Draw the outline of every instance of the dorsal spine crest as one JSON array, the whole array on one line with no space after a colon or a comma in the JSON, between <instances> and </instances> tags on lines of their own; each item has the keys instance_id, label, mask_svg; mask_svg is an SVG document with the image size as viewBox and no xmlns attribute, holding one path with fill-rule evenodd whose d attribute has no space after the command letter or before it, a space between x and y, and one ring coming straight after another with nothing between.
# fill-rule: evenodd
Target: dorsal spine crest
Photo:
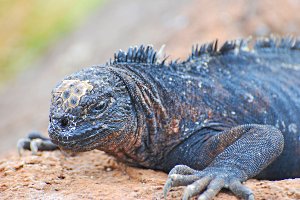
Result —
<instances>
[{"instance_id":1,"label":"dorsal spine crest","mask_svg":"<svg viewBox=\"0 0 300 200\"><path fill-rule=\"evenodd\" d=\"M169 61L169 65L174 65L187 62L199 58L203 56L212 56L225 55L229 53L233 53L237 54L242 51L253 51L276 50L281 49L300 50L300 39L295 38L290 36L284 37L280 37L272 35L269 37L263 37L253 40L249 37L248 39L242 39L225 41L221 47L218 47L218 40L208 43L201 45L197 44L192 46L192 50L191 54L185 61L173 60ZM164 65L168 57L159 55L163 53L155 51L152 45L141 45L139 46L129 47L127 52L120 50L114 54L114 58L109 60L107 63L107 65L122 63L138 63Z\"/></svg>"},{"instance_id":2,"label":"dorsal spine crest","mask_svg":"<svg viewBox=\"0 0 300 200\"><path fill-rule=\"evenodd\" d=\"M129 47L129 49L125 52L121 50L114 54L114 59L109 61L109 64L126 63L142 63L155 64L159 64L158 61L157 53L153 48L151 45L143 46L145 45L140 45L139 47L135 46L136 47Z\"/></svg>"},{"instance_id":3,"label":"dorsal spine crest","mask_svg":"<svg viewBox=\"0 0 300 200\"><path fill-rule=\"evenodd\" d=\"M300 40L294 37L288 36L284 37L280 37L272 35L269 37L262 37L255 40L251 40L251 38L225 41L223 45L219 49L218 47L217 40L213 42L204 44L200 46L198 44L192 47L192 54L188 57L187 61L198 58L204 55L212 55L210 56L219 55L224 55L228 53L233 52L237 53L240 51L248 51L251 49L255 51L259 51L268 49L273 50L279 49L283 49L300 50ZM253 42L253 48L248 44Z\"/></svg>"}]
</instances>

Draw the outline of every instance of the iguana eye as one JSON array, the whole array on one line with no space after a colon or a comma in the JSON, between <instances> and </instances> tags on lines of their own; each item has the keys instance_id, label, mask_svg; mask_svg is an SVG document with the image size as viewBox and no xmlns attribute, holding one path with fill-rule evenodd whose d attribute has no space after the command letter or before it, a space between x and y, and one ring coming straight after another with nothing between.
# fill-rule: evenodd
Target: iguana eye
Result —
<instances>
[{"instance_id":1,"label":"iguana eye","mask_svg":"<svg viewBox=\"0 0 300 200\"><path fill-rule=\"evenodd\" d=\"M93 109L96 110L98 112L102 112L106 109L108 105L107 101L102 101Z\"/></svg>"}]
</instances>

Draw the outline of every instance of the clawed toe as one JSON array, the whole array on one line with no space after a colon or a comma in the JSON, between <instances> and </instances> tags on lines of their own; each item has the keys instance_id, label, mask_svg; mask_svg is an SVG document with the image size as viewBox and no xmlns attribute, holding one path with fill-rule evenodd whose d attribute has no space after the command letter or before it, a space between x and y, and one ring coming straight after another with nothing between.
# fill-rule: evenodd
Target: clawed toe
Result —
<instances>
[{"instance_id":1,"label":"clawed toe","mask_svg":"<svg viewBox=\"0 0 300 200\"><path fill-rule=\"evenodd\" d=\"M231 182L229 186L229 189L237 196L247 200L254 200L254 195L252 191L253 190L251 190L245 186L241 184L241 182L237 180L235 180Z\"/></svg>"},{"instance_id":2,"label":"clawed toe","mask_svg":"<svg viewBox=\"0 0 300 200\"><path fill-rule=\"evenodd\" d=\"M183 198L181 199L186 200L190 199L189 198L198 194L202 191L203 191L210 181L212 179L209 177L204 177L187 186L184 191Z\"/></svg>"},{"instance_id":3,"label":"clawed toe","mask_svg":"<svg viewBox=\"0 0 300 200\"><path fill-rule=\"evenodd\" d=\"M169 176L173 174L187 175L191 175L197 173L195 172L199 172L198 171L191 168L185 165L177 165L169 172Z\"/></svg>"},{"instance_id":4,"label":"clawed toe","mask_svg":"<svg viewBox=\"0 0 300 200\"><path fill-rule=\"evenodd\" d=\"M186 166L182 165L178 165L171 170L169 174L168 179L163 190L165 200L167 195L172 187L181 186L187 186L183 193L183 200L187 200L196 195L200 195L197 200L211 200L220 192L222 188L228 188L236 195L244 199L249 200L254 200L254 196L251 190L245 186L242 185L240 179L235 176L233 172L222 168L208 168L202 171L194 170Z\"/></svg>"},{"instance_id":5,"label":"clawed toe","mask_svg":"<svg viewBox=\"0 0 300 200\"><path fill-rule=\"evenodd\" d=\"M209 200L214 198L212 197L214 197L220 192L223 187L224 187L225 183L224 179L220 178L216 178L212 180L207 187L205 192L204 192L199 196L198 200Z\"/></svg>"},{"instance_id":6,"label":"clawed toe","mask_svg":"<svg viewBox=\"0 0 300 200\"><path fill-rule=\"evenodd\" d=\"M34 133L30 133L27 138L23 138L18 140L17 145L17 149L20 156L21 156L24 150L29 150L31 151L33 155L37 155L38 151L52 151L58 149L57 145L53 144L50 140L50 139L44 137L39 134L40 133L32 132Z\"/></svg>"},{"instance_id":7,"label":"clawed toe","mask_svg":"<svg viewBox=\"0 0 300 200\"><path fill-rule=\"evenodd\" d=\"M164 198L166 199L167 194L171 187L182 186L187 186L184 191L182 200L187 200L193 196L197 195L203 192L199 197L198 199L205 200L209 200L216 196L219 191L223 188L225 184L225 180L222 178L214 178L211 176L206 176L202 177L198 175L187 175L171 174L173 175L169 175L169 177L164 187Z\"/></svg>"},{"instance_id":8,"label":"clawed toe","mask_svg":"<svg viewBox=\"0 0 300 200\"><path fill-rule=\"evenodd\" d=\"M192 183L198 179L200 178L196 175L188 175L172 174L173 175L169 175L168 180L167 180L163 190L165 200L167 195L167 194L171 188L171 187L184 186L188 185Z\"/></svg>"},{"instance_id":9,"label":"clawed toe","mask_svg":"<svg viewBox=\"0 0 300 200\"><path fill-rule=\"evenodd\" d=\"M22 138L18 140L17 145L18 154L21 156L22 155L24 150L30 150L30 139L26 138Z\"/></svg>"},{"instance_id":10,"label":"clawed toe","mask_svg":"<svg viewBox=\"0 0 300 200\"><path fill-rule=\"evenodd\" d=\"M163 192L165 200L167 195L167 194L172 187L183 186L189 185L190 184L199 179L199 175L196 175L197 171L185 165L176 165L169 173L168 178L164 186Z\"/></svg>"}]
</instances>

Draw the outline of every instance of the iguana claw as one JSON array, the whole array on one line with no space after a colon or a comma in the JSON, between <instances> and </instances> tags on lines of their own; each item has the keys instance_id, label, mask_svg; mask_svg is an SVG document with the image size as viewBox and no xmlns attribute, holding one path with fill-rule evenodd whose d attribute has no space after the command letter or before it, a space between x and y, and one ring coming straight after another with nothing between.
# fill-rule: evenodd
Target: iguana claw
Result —
<instances>
[{"instance_id":1,"label":"iguana claw","mask_svg":"<svg viewBox=\"0 0 300 200\"><path fill-rule=\"evenodd\" d=\"M28 134L27 138L22 138L18 140L17 145L17 149L20 156L22 156L23 151L26 150L30 150L34 156L38 154L38 151L52 151L58 149L58 146L54 144L50 141L50 139L44 137L39 133L35 132L31 132L33 133Z\"/></svg>"}]
</instances>

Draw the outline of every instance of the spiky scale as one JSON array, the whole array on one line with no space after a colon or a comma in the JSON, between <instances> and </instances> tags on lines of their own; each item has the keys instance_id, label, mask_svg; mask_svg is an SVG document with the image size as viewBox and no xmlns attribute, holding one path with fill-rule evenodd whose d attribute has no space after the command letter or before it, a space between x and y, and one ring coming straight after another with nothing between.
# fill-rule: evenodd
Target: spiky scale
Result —
<instances>
[{"instance_id":1,"label":"spiky scale","mask_svg":"<svg viewBox=\"0 0 300 200\"><path fill-rule=\"evenodd\" d=\"M220 51L219 49L220 53L225 53L234 49L235 49L236 45L236 43L232 41L226 41L220 49Z\"/></svg>"}]
</instances>

